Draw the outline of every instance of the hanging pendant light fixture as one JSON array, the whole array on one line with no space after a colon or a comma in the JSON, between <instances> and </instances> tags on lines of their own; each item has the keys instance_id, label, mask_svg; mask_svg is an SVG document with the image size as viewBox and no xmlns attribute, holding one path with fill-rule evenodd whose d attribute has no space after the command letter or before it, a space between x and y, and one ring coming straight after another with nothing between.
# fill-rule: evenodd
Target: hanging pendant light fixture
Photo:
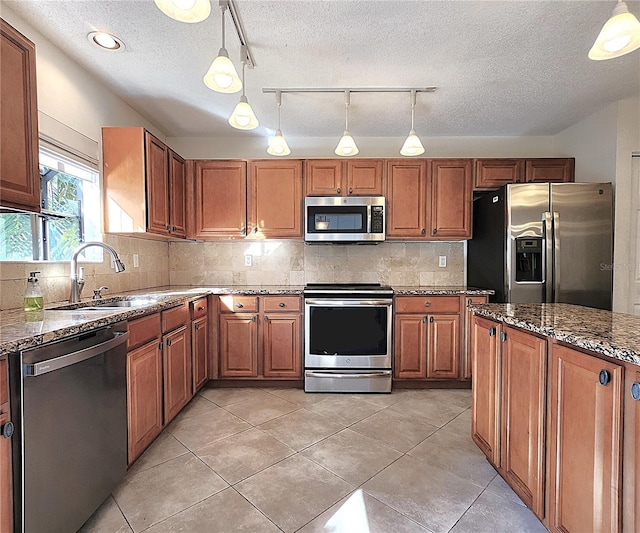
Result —
<instances>
[{"instance_id":1,"label":"hanging pendant light fixture","mask_svg":"<svg viewBox=\"0 0 640 533\"><path fill-rule=\"evenodd\" d=\"M343 135L338 144L335 150L336 155L346 157L353 156L359 153L359 151L355 142L348 130L348 111L350 103L350 92L345 90L345 129Z\"/></svg>"},{"instance_id":2,"label":"hanging pendant light fixture","mask_svg":"<svg viewBox=\"0 0 640 533\"><path fill-rule=\"evenodd\" d=\"M211 11L211 7L210 0L154 0L155 4L164 14L173 19L181 22L192 23L200 22L206 19L209 15Z\"/></svg>"},{"instance_id":3,"label":"hanging pendant light fixture","mask_svg":"<svg viewBox=\"0 0 640 533\"><path fill-rule=\"evenodd\" d=\"M233 64L229 58L228 53L225 47L225 13L228 7L228 1L221 1L220 5L222 13L222 46L219 51L217 56L212 63L204 77L203 81L207 87L217 92L226 93L235 93L242 89L242 83Z\"/></svg>"},{"instance_id":4,"label":"hanging pendant light fixture","mask_svg":"<svg viewBox=\"0 0 640 533\"><path fill-rule=\"evenodd\" d=\"M628 11L628 7L624 1L619 0L614 9L611 18L605 23L588 55L591 60L603 60L615 58L626 54L640 48L640 23L636 17Z\"/></svg>"},{"instance_id":5,"label":"hanging pendant light fixture","mask_svg":"<svg viewBox=\"0 0 640 533\"><path fill-rule=\"evenodd\" d=\"M276 134L271 141L267 149L267 153L274 156L284 156L289 155L291 151L285 139L282 134L280 122L281 120L280 111L282 100L282 95L281 91L276 91L278 126Z\"/></svg>"},{"instance_id":6,"label":"hanging pendant light fixture","mask_svg":"<svg viewBox=\"0 0 640 533\"><path fill-rule=\"evenodd\" d=\"M243 59L242 64L242 95L240 99L228 121L231 126L237 129L246 130L255 129L259 124L254 112L249 103L245 93L245 70L247 59L245 47L242 47L242 55Z\"/></svg>"},{"instance_id":7,"label":"hanging pendant light fixture","mask_svg":"<svg viewBox=\"0 0 640 533\"><path fill-rule=\"evenodd\" d=\"M419 138L416 134L414 128L414 113L416 102L416 90L411 90L410 94L411 96L411 128L409 134L404 143L399 153L404 156L415 156L423 154L425 150Z\"/></svg>"}]
</instances>

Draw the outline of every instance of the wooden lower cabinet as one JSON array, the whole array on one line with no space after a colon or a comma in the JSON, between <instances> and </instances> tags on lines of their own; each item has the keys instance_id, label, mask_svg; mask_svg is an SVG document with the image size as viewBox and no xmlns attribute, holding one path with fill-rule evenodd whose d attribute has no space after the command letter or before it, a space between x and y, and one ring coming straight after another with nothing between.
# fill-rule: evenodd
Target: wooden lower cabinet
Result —
<instances>
[{"instance_id":1,"label":"wooden lower cabinet","mask_svg":"<svg viewBox=\"0 0 640 533\"><path fill-rule=\"evenodd\" d=\"M394 338L394 378L426 379L426 358L427 336L426 315L422 316L413 314L396 314L394 322L395 333Z\"/></svg>"},{"instance_id":2,"label":"wooden lower cabinet","mask_svg":"<svg viewBox=\"0 0 640 533\"><path fill-rule=\"evenodd\" d=\"M461 334L462 338L461 342L462 350L462 360L461 377L466 380L470 380L472 376L472 364L470 347L471 337L471 327L473 314L469 308L469 303L486 303L488 300L488 296L463 296L463 311L464 323L461 327Z\"/></svg>"},{"instance_id":3,"label":"wooden lower cabinet","mask_svg":"<svg viewBox=\"0 0 640 533\"><path fill-rule=\"evenodd\" d=\"M558 344L552 344L550 358L549 387L549 404L550 420L548 453L549 463L548 529L553 532L615 532L621 529L621 467L623 367L612 362L589 356L580 351Z\"/></svg>"},{"instance_id":4,"label":"wooden lower cabinet","mask_svg":"<svg viewBox=\"0 0 640 533\"><path fill-rule=\"evenodd\" d=\"M257 357L258 340L257 335L257 314L238 313L236 314L221 314L219 325L220 353L220 361L219 374L221 378L232 377L238 377L253 378L258 376Z\"/></svg>"},{"instance_id":5,"label":"wooden lower cabinet","mask_svg":"<svg viewBox=\"0 0 640 533\"><path fill-rule=\"evenodd\" d=\"M547 340L507 326L503 330L502 341L500 401L501 405L501 474L530 509L540 518L544 517L545 503L544 499L546 404Z\"/></svg>"},{"instance_id":6,"label":"wooden lower cabinet","mask_svg":"<svg viewBox=\"0 0 640 533\"><path fill-rule=\"evenodd\" d=\"M11 437L3 437L4 428L10 421L10 411L8 381L8 359L5 357L0 359L0 488L0 531L5 532L13 531L13 523L12 462Z\"/></svg>"},{"instance_id":7,"label":"wooden lower cabinet","mask_svg":"<svg viewBox=\"0 0 640 533\"><path fill-rule=\"evenodd\" d=\"M164 424L168 424L190 400L192 396L191 373L191 351L189 329L184 325L163 336L164 406Z\"/></svg>"},{"instance_id":8,"label":"wooden lower cabinet","mask_svg":"<svg viewBox=\"0 0 640 533\"><path fill-rule=\"evenodd\" d=\"M192 393L194 394L208 381L209 355L209 346L208 315L192 321L191 339L192 369Z\"/></svg>"},{"instance_id":9,"label":"wooden lower cabinet","mask_svg":"<svg viewBox=\"0 0 640 533\"><path fill-rule=\"evenodd\" d=\"M624 425L624 437L623 480L624 484L623 491L624 496L623 507L623 532L640 532L640 367L635 365L627 364L625 373L624 408L625 412Z\"/></svg>"},{"instance_id":10,"label":"wooden lower cabinet","mask_svg":"<svg viewBox=\"0 0 640 533\"><path fill-rule=\"evenodd\" d=\"M459 371L460 349L459 345L460 333L460 314L430 315L428 322L427 377L429 379L457 379L459 375Z\"/></svg>"},{"instance_id":11,"label":"wooden lower cabinet","mask_svg":"<svg viewBox=\"0 0 640 533\"><path fill-rule=\"evenodd\" d=\"M273 313L264 316L263 345L263 355L264 361L263 374L265 378L299 378L301 370L301 316L297 314L279 314Z\"/></svg>"}]
</instances>

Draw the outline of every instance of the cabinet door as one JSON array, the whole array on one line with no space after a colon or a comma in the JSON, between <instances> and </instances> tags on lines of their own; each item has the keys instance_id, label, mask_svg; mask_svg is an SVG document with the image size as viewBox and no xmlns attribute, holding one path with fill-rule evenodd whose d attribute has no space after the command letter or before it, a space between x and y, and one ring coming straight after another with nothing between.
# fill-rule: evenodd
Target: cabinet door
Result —
<instances>
[{"instance_id":1,"label":"cabinet door","mask_svg":"<svg viewBox=\"0 0 640 533\"><path fill-rule=\"evenodd\" d=\"M192 322L192 330L191 334L192 340L192 393L194 394L208 381L208 350L209 346L208 325L208 318L204 316Z\"/></svg>"},{"instance_id":2,"label":"cabinet door","mask_svg":"<svg viewBox=\"0 0 640 533\"><path fill-rule=\"evenodd\" d=\"M386 235L388 239L426 238L427 234L427 224L429 220L427 210L428 186L426 165L424 161L387 161L387 200L388 206Z\"/></svg>"},{"instance_id":3,"label":"cabinet door","mask_svg":"<svg viewBox=\"0 0 640 533\"><path fill-rule=\"evenodd\" d=\"M500 373L500 346L498 339L501 332L501 325L497 322L480 317L474 315L472 323L471 348L473 381L472 386L472 438L493 465L499 468L500 464L500 414L499 395Z\"/></svg>"},{"instance_id":4,"label":"cabinet door","mask_svg":"<svg viewBox=\"0 0 640 533\"><path fill-rule=\"evenodd\" d=\"M431 173L432 189L431 230L433 238L451 238L462 239L471 237L472 174L471 160L463 159L456 160L433 160Z\"/></svg>"},{"instance_id":5,"label":"cabinet door","mask_svg":"<svg viewBox=\"0 0 640 533\"><path fill-rule=\"evenodd\" d=\"M34 44L0 18L0 114L2 118L0 125L0 205L40 212L40 186L38 156L38 116L36 82L36 54Z\"/></svg>"},{"instance_id":6,"label":"cabinet door","mask_svg":"<svg viewBox=\"0 0 640 533\"><path fill-rule=\"evenodd\" d=\"M194 238L244 238L246 234L246 222L247 218L246 203L247 190L246 169L246 163L238 161L196 161L194 166L195 170L195 189L194 193L195 215L195 225Z\"/></svg>"},{"instance_id":7,"label":"cabinet door","mask_svg":"<svg viewBox=\"0 0 640 533\"><path fill-rule=\"evenodd\" d=\"M162 359L159 338L132 351L127 354L128 428L128 459L130 464L136 459L161 431L163 426L163 392Z\"/></svg>"},{"instance_id":8,"label":"cabinet door","mask_svg":"<svg viewBox=\"0 0 640 533\"><path fill-rule=\"evenodd\" d=\"M395 318L394 347L394 378L405 378L422 379L426 378L427 323L427 316L415 314L396 314Z\"/></svg>"},{"instance_id":9,"label":"cabinet door","mask_svg":"<svg viewBox=\"0 0 640 533\"><path fill-rule=\"evenodd\" d=\"M625 413L624 426L624 474L623 479L624 485L623 492L624 496L623 509L624 513L623 520L623 531L640 531L640 395L640 369L635 365L627 364L626 373L626 380L624 398L624 409Z\"/></svg>"},{"instance_id":10,"label":"cabinet door","mask_svg":"<svg viewBox=\"0 0 640 533\"><path fill-rule=\"evenodd\" d=\"M302 162L296 160L274 161L251 161L249 184L250 193L249 200L249 231L262 234L266 238L302 238Z\"/></svg>"},{"instance_id":11,"label":"cabinet door","mask_svg":"<svg viewBox=\"0 0 640 533\"><path fill-rule=\"evenodd\" d=\"M301 318L299 314L273 313L264 316L263 343L263 349L264 363L263 374L265 378L288 378L301 379Z\"/></svg>"},{"instance_id":12,"label":"cabinet door","mask_svg":"<svg viewBox=\"0 0 640 533\"><path fill-rule=\"evenodd\" d=\"M505 340L502 350L502 378L501 399L502 453L501 464L503 476L531 510L540 518L544 517L545 438L546 418L546 396L547 344L546 340L510 327L504 327Z\"/></svg>"},{"instance_id":13,"label":"cabinet door","mask_svg":"<svg viewBox=\"0 0 640 533\"><path fill-rule=\"evenodd\" d=\"M465 322L462 331L463 340L461 345L463 350L462 365L462 379L471 379L472 375L472 360L470 351L471 349L471 329L473 314L468 307L469 303L485 303L489 300L487 296L463 296Z\"/></svg>"},{"instance_id":14,"label":"cabinet door","mask_svg":"<svg viewBox=\"0 0 640 533\"><path fill-rule=\"evenodd\" d=\"M430 315L428 321L427 378L432 379L457 379L459 375L460 348L459 347L460 331L459 327L460 323L460 315L456 314L444 315Z\"/></svg>"},{"instance_id":15,"label":"cabinet door","mask_svg":"<svg viewBox=\"0 0 640 533\"><path fill-rule=\"evenodd\" d=\"M186 169L186 164L184 159L170 149L169 152L169 198L170 206L169 221L171 225L171 236L185 238L186 236L186 211L185 207Z\"/></svg>"},{"instance_id":16,"label":"cabinet door","mask_svg":"<svg viewBox=\"0 0 640 533\"><path fill-rule=\"evenodd\" d=\"M0 487L3 487L0 491L0 531L5 532L13 531L13 500L12 487L13 483L12 474L12 461L11 438L5 438L0 435ZM0 359L0 429L10 421L7 358Z\"/></svg>"},{"instance_id":17,"label":"cabinet door","mask_svg":"<svg viewBox=\"0 0 640 533\"><path fill-rule=\"evenodd\" d=\"M548 455L550 461L548 485L549 489L549 530L558 532L583 531L608 533L620 531L620 518L622 410L622 367L611 362L592 357L564 346L554 344L551 348L549 390L550 425ZM600 379L609 380L606 385L600 384Z\"/></svg>"},{"instance_id":18,"label":"cabinet door","mask_svg":"<svg viewBox=\"0 0 640 533\"><path fill-rule=\"evenodd\" d=\"M305 196L338 196L343 194L343 160L305 160Z\"/></svg>"},{"instance_id":19,"label":"cabinet door","mask_svg":"<svg viewBox=\"0 0 640 533\"><path fill-rule=\"evenodd\" d=\"M519 183L524 181L524 161L516 159L477 159L475 162L475 174L474 189L496 189L506 184Z\"/></svg>"},{"instance_id":20,"label":"cabinet door","mask_svg":"<svg viewBox=\"0 0 640 533\"><path fill-rule=\"evenodd\" d=\"M164 336L163 341L164 383L164 424L168 424L190 400L192 387L191 382L191 358L189 332L186 326L182 327Z\"/></svg>"},{"instance_id":21,"label":"cabinet door","mask_svg":"<svg viewBox=\"0 0 640 533\"><path fill-rule=\"evenodd\" d=\"M166 235L170 233L169 216L169 187L168 149L166 145L147 132L145 136L146 162L147 217L147 232Z\"/></svg>"},{"instance_id":22,"label":"cabinet door","mask_svg":"<svg viewBox=\"0 0 640 533\"><path fill-rule=\"evenodd\" d=\"M541 183L552 182L560 183L565 182L573 182L575 178L574 171L574 158L547 158L541 159L526 160L525 165L525 182L537 182Z\"/></svg>"},{"instance_id":23,"label":"cabinet door","mask_svg":"<svg viewBox=\"0 0 640 533\"><path fill-rule=\"evenodd\" d=\"M221 314L219 324L219 337L220 345L219 349L220 361L219 371L220 377L257 377L258 373L257 362L257 320L256 315L238 313L234 314Z\"/></svg>"},{"instance_id":24,"label":"cabinet door","mask_svg":"<svg viewBox=\"0 0 640 533\"><path fill-rule=\"evenodd\" d=\"M383 180L383 164L382 160L368 159L363 160L351 160L347 161L347 195L360 196L382 196L384 193Z\"/></svg>"}]
</instances>

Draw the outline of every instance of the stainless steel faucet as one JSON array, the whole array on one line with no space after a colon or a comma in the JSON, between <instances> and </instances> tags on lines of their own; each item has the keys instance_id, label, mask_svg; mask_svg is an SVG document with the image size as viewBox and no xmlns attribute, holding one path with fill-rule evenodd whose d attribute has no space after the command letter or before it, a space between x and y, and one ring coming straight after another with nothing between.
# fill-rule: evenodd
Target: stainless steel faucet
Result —
<instances>
[{"instance_id":1,"label":"stainless steel faucet","mask_svg":"<svg viewBox=\"0 0 640 533\"><path fill-rule=\"evenodd\" d=\"M70 290L69 303L76 303L80 301L80 297L84 284L84 280L78 277L78 255L85 249L92 246L97 246L106 250L110 253L115 271L117 273L125 271L125 265L119 258L116 251L110 246L101 242L85 242L77 247L73 252L70 264L70 274L71 286Z\"/></svg>"}]
</instances>

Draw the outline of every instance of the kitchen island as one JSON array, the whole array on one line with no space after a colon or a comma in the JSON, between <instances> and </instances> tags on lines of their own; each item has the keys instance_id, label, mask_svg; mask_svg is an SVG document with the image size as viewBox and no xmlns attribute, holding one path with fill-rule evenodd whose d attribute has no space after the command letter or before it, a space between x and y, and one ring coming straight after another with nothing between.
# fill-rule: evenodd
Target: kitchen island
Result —
<instances>
[{"instance_id":1,"label":"kitchen island","mask_svg":"<svg viewBox=\"0 0 640 533\"><path fill-rule=\"evenodd\" d=\"M640 524L640 317L566 304L472 304L470 353L473 363L472 438L500 474L550 531L639 531Z\"/></svg>"}]
</instances>

